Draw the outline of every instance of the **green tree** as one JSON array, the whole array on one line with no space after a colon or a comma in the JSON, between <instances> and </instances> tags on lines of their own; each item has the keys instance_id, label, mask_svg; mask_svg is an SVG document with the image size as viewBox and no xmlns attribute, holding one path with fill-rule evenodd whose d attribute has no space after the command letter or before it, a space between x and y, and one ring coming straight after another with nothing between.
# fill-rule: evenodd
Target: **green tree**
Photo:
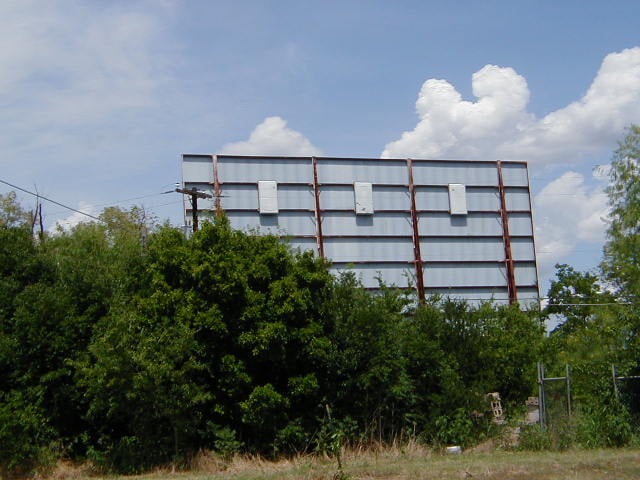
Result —
<instances>
[{"instance_id":1,"label":"green tree","mask_svg":"<svg viewBox=\"0 0 640 480\"><path fill-rule=\"evenodd\" d=\"M602 267L607 277L615 286L621 296L631 301L636 302L640 293L640 126L631 124L625 137L619 144L618 149L614 152L611 164L610 182L607 192L611 209L609 217L610 222L605 245Z\"/></svg>"},{"instance_id":2,"label":"green tree","mask_svg":"<svg viewBox=\"0 0 640 480\"><path fill-rule=\"evenodd\" d=\"M621 348L621 355L630 359L626 366L621 368L621 372L628 374L640 374L640 316L637 309L640 296L640 125L631 125L613 155L611 166L610 181L607 191L611 208L602 268L607 278L616 290L616 295L626 301L627 305L616 307L617 327L621 332L624 342ZM635 416L640 416L640 387L636 381L632 404Z\"/></svg>"},{"instance_id":3,"label":"green tree","mask_svg":"<svg viewBox=\"0 0 640 480\"><path fill-rule=\"evenodd\" d=\"M135 312L142 309L126 307L115 311L98 325L89 349L89 354L79 367L79 381L89 401L88 418L96 427L98 438L92 449L92 458L104 466L120 471L135 471L172 458L177 460L193 449L202 412L197 408L208 400L210 395L198 379L205 366L199 362L198 345L194 338L194 332L188 325L165 318L156 318Z\"/></svg>"},{"instance_id":4,"label":"green tree","mask_svg":"<svg viewBox=\"0 0 640 480\"><path fill-rule=\"evenodd\" d=\"M557 264L556 269L556 278L552 280L547 295L549 301L544 313L562 321L553 333L566 335L583 326L588 322L595 319L603 307L615 301L615 296L603 288L601 279L593 273L576 271L573 267L566 264Z\"/></svg>"},{"instance_id":5,"label":"green tree","mask_svg":"<svg viewBox=\"0 0 640 480\"><path fill-rule=\"evenodd\" d=\"M88 419L98 425L95 457L119 470L134 470L175 457L176 450L181 457L199 448L220 446L222 437L255 452L274 453L299 450L308 444L317 422L315 415L325 377L320 369L327 357L322 354L328 342L324 307L332 280L325 262L308 253L293 253L274 236L249 235L232 229L224 216L206 224L190 239L168 226L150 234L140 276L145 287L110 301L110 311L96 326L88 354L80 364L79 380L89 401Z\"/></svg>"},{"instance_id":6,"label":"green tree","mask_svg":"<svg viewBox=\"0 0 640 480\"><path fill-rule=\"evenodd\" d=\"M32 287L39 282L46 272L31 234L29 216L16 202L14 193L4 196L0 195L0 474L5 479L11 474L28 474L42 459L42 455L53 436L45 411L42 406L43 390L37 383L28 381L31 366L24 362L24 346L20 338L21 330L17 318L24 307L25 290L35 294ZM39 302L40 298L36 295L28 298L33 303Z\"/></svg>"},{"instance_id":7,"label":"green tree","mask_svg":"<svg viewBox=\"0 0 640 480\"><path fill-rule=\"evenodd\" d=\"M18 202L15 192L12 191L7 194L0 194L0 227L24 227L30 225L31 219L31 214L22 208Z\"/></svg>"},{"instance_id":8,"label":"green tree","mask_svg":"<svg viewBox=\"0 0 640 480\"><path fill-rule=\"evenodd\" d=\"M362 438L373 441L390 441L399 434L404 424L403 413L411 400L412 388L406 373L402 344L403 312L408 309L408 299L398 290L383 286L379 292L372 293L363 288L352 272L346 272L337 279L327 309L332 325L330 338L332 347L327 350L329 362L325 403L331 403L334 420L347 422L355 421Z\"/></svg>"}]
</instances>

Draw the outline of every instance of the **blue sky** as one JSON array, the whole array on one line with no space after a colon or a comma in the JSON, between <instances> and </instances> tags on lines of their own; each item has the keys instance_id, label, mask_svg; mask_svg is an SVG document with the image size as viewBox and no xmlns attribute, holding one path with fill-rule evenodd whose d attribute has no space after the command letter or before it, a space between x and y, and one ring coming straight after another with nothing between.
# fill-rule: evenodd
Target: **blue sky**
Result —
<instances>
[{"instance_id":1,"label":"blue sky","mask_svg":"<svg viewBox=\"0 0 640 480\"><path fill-rule=\"evenodd\" d=\"M136 1L4 0L0 5L4 26L0 34L0 178L94 215L107 205L142 204L157 216L178 225L183 221L179 194L162 194L180 180L180 153L322 154L329 156L382 156L528 160L534 193L539 267L543 281L552 275L554 262L567 262L582 270L598 265L605 229L606 197L601 193L607 179L593 177L593 167L607 163L626 126L640 121L640 2L634 1L302 1ZM48 229L58 222L78 222L79 215L45 202L43 211ZM30 208L35 200L21 193L22 204ZM0 183L0 194L11 189Z\"/></svg>"}]
</instances>

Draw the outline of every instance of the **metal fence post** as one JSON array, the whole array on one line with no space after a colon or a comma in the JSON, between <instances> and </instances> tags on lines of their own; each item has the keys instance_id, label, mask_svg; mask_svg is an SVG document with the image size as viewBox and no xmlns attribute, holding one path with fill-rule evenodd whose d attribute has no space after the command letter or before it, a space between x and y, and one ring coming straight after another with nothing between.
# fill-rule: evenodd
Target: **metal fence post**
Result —
<instances>
[{"instance_id":1,"label":"metal fence post","mask_svg":"<svg viewBox=\"0 0 640 480\"><path fill-rule=\"evenodd\" d=\"M568 416L570 417L572 413L571 402L571 386L570 371L570 367L568 363L566 365L566 375L567 397L567 408Z\"/></svg>"},{"instance_id":2,"label":"metal fence post","mask_svg":"<svg viewBox=\"0 0 640 480\"><path fill-rule=\"evenodd\" d=\"M544 387L544 369L542 363L538 361L537 365L538 375L539 397L539 421L541 429L545 429L545 415L546 415Z\"/></svg>"}]
</instances>

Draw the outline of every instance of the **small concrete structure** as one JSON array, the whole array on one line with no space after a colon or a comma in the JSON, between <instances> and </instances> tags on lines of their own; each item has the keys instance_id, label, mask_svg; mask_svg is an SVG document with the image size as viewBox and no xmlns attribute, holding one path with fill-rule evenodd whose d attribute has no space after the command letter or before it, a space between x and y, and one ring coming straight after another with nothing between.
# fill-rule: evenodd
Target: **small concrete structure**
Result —
<instances>
[{"instance_id":1,"label":"small concrete structure","mask_svg":"<svg viewBox=\"0 0 640 480\"><path fill-rule=\"evenodd\" d=\"M529 425L538 423L540 419L539 401L538 397L529 397L526 402L527 412L525 419L525 424Z\"/></svg>"}]
</instances>

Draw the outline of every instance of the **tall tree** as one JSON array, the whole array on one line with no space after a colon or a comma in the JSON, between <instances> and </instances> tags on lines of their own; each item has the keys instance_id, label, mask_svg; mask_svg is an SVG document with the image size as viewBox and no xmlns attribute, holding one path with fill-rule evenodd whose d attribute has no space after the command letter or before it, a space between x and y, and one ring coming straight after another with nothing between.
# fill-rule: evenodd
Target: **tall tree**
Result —
<instances>
[{"instance_id":1,"label":"tall tree","mask_svg":"<svg viewBox=\"0 0 640 480\"><path fill-rule=\"evenodd\" d=\"M631 124L625 137L619 144L618 149L614 152L611 165L610 182L607 192L611 208L610 221L604 252L603 269L609 280L615 285L620 295L633 301L640 293L640 126Z\"/></svg>"}]
</instances>

